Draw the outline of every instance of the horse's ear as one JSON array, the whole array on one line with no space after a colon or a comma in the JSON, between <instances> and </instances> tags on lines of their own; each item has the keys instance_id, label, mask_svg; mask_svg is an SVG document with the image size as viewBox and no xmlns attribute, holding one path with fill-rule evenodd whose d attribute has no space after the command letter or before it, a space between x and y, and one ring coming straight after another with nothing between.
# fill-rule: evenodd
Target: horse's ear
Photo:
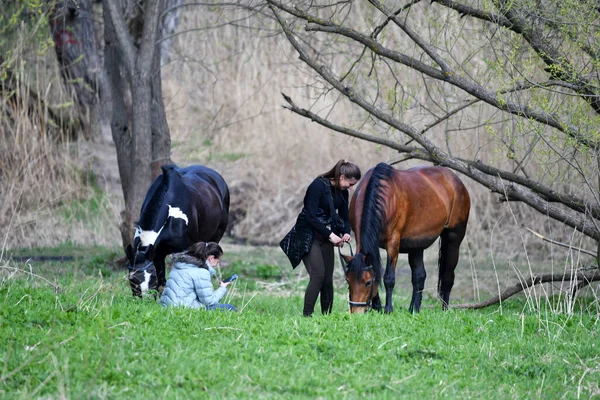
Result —
<instances>
[{"instance_id":1,"label":"horse's ear","mask_svg":"<svg viewBox=\"0 0 600 400\"><path fill-rule=\"evenodd\" d=\"M151 261L153 261L153 259L155 255L155 249L154 245L149 245L147 251L146 249L145 256L146 260Z\"/></svg>"},{"instance_id":2,"label":"horse's ear","mask_svg":"<svg viewBox=\"0 0 600 400\"><path fill-rule=\"evenodd\" d=\"M161 168L163 175L167 175L169 171L174 169L176 167L172 164L164 164L166 165L162 165Z\"/></svg>"},{"instance_id":3,"label":"horse's ear","mask_svg":"<svg viewBox=\"0 0 600 400\"><path fill-rule=\"evenodd\" d=\"M133 263L134 258L133 249L130 243L126 248L125 251L127 257L130 263Z\"/></svg>"},{"instance_id":4,"label":"horse's ear","mask_svg":"<svg viewBox=\"0 0 600 400\"><path fill-rule=\"evenodd\" d=\"M364 256L364 261L367 266L371 266L372 264L373 258L371 254L369 253Z\"/></svg>"}]
</instances>

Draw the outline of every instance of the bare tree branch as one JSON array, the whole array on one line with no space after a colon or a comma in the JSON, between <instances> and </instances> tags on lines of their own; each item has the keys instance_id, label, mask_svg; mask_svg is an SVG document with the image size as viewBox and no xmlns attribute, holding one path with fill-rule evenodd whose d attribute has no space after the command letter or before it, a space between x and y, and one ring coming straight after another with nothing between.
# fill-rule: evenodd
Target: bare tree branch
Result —
<instances>
[{"instance_id":1,"label":"bare tree branch","mask_svg":"<svg viewBox=\"0 0 600 400\"><path fill-rule=\"evenodd\" d=\"M413 30L399 18L397 14L388 9L380 2L376 0L369 0L370 3L387 17L387 19L392 21L401 29L433 60L439 65L442 71L446 75L454 73L449 65L443 58L439 56L434 48L428 44Z\"/></svg>"},{"instance_id":2,"label":"bare tree branch","mask_svg":"<svg viewBox=\"0 0 600 400\"><path fill-rule=\"evenodd\" d=\"M313 31L338 34L356 41L366 46L380 56L385 57L423 73L435 79L449 83L499 109L521 117L528 118L550 126L563 132L572 137L584 146L597 150L599 144L585 138L574 125L567 123L565 119L544 112L540 110L535 110L528 106L516 103L499 97L497 92L489 91L477 83L468 81L460 76L447 65L441 58L434 54L433 49L427 52L439 65L443 65L442 70L431 67L425 63L403 54L389 49L374 39L359 32L309 14L301 10L289 7L275 0L267 0L269 4L306 21L310 23L304 28L308 31ZM402 24L398 18L389 12L388 17L398 24ZM417 35L412 31L413 36Z\"/></svg>"},{"instance_id":3,"label":"bare tree branch","mask_svg":"<svg viewBox=\"0 0 600 400\"><path fill-rule=\"evenodd\" d=\"M389 23L392 20L388 17L384 22L375 28L371 34L371 37L376 38L384 29ZM420 0L412 0L407 4L400 7L392 14L396 16L418 3L422 1Z\"/></svg>"},{"instance_id":4,"label":"bare tree branch","mask_svg":"<svg viewBox=\"0 0 600 400\"><path fill-rule=\"evenodd\" d=\"M156 45L156 41L158 30L158 20L161 0L146 0L146 4L140 50L136 61L137 71L139 73L146 79L150 79L152 75L152 69L148 67L151 66L157 46Z\"/></svg>"},{"instance_id":5,"label":"bare tree branch","mask_svg":"<svg viewBox=\"0 0 600 400\"><path fill-rule=\"evenodd\" d=\"M413 158L433 162L433 158L425 151L416 147L404 146L394 141L372 135L367 134L331 123L329 120L325 119L310 111L299 107L294 103L290 97L282 93L283 97L289 105L283 107L297 114L310 119L325 127L350 136L377 144L383 145L403 153L408 153Z\"/></svg>"},{"instance_id":6,"label":"bare tree branch","mask_svg":"<svg viewBox=\"0 0 600 400\"><path fill-rule=\"evenodd\" d=\"M160 15L160 19L164 18L168 14L177 10L181 8L194 7L218 7L224 9L228 7L234 9L251 11L259 14L264 17L268 18L272 18L272 14L264 11L265 5L262 3L256 6L246 3L242 1L226 2L214 1L216 2L191 2L182 4L178 4L174 6L168 8Z\"/></svg>"},{"instance_id":7,"label":"bare tree branch","mask_svg":"<svg viewBox=\"0 0 600 400\"><path fill-rule=\"evenodd\" d=\"M496 14L486 13L458 3L452 0L435 0L435 2L457 11L462 15L468 15L473 17L500 25L520 35L527 41L542 60L550 67L548 71L553 78L571 83L576 86L576 91L584 96L584 97L592 106L596 112L600 112L600 96L598 92L599 88L590 84L588 80L578 74L573 65L567 62L567 58L559 53L556 47L551 45L543 39L543 34L540 27L532 21L524 18L517 13L514 7L505 0L499 0L498 4L503 12L503 18Z\"/></svg>"},{"instance_id":8,"label":"bare tree branch","mask_svg":"<svg viewBox=\"0 0 600 400\"><path fill-rule=\"evenodd\" d=\"M119 47L122 49L121 54L125 61L124 64L129 74L133 75L136 63L137 51L131 38L127 30L126 23L122 13L115 0L105 0L106 6L109 12L116 36L119 43Z\"/></svg>"}]
</instances>

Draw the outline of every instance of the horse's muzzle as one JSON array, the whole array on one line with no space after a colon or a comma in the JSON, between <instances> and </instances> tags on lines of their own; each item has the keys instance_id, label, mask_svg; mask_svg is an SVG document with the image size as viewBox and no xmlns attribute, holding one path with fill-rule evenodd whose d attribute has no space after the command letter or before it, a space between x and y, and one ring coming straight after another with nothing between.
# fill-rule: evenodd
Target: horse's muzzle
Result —
<instances>
[{"instance_id":1,"label":"horse's muzzle","mask_svg":"<svg viewBox=\"0 0 600 400\"><path fill-rule=\"evenodd\" d=\"M151 262L140 268L135 268L129 267L129 273L128 277L133 296L141 297L145 294L150 290L157 290L157 274L154 266Z\"/></svg>"}]
</instances>

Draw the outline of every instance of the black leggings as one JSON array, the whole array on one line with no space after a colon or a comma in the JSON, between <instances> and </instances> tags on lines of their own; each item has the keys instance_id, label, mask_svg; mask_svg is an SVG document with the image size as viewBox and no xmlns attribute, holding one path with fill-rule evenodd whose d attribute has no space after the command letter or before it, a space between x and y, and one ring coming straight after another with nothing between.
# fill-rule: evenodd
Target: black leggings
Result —
<instances>
[{"instance_id":1,"label":"black leggings","mask_svg":"<svg viewBox=\"0 0 600 400\"><path fill-rule=\"evenodd\" d=\"M331 312L333 303L334 292L333 287L334 251L334 246L329 240L319 238L315 234L311 249L302 259L310 278L308 286L305 293L303 315L310 316L314 311L316 300L320 293L321 310L323 314L327 314Z\"/></svg>"}]
</instances>

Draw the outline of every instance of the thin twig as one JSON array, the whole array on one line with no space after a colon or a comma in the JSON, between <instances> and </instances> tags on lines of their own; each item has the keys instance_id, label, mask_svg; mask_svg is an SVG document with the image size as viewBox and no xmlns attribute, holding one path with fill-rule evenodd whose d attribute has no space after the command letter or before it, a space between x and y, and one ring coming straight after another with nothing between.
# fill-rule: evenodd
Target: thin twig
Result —
<instances>
[{"instance_id":1,"label":"thin twig","mask_svg":"<svg viewBox=\"0 0 600 400\"><path fill-rule=\"evenodd\" d=\"M572 246L572 245L557 241L547 238L539 233L536 232L529 228L525 228L529 231L535 235L539 238L550 243L557 245L583 253L591 256L595 258L598 256L594 253L590 251Z\"/></svg>"},{"instance_id":2,"label":"thin twig","mask_svg":"<svg viewBox=\"0 0 600 400\"><path fill-rule=\"evenodd\" d=\"M7 266L0 266L0 269L5 269L28 274L34 277L36 277L46 282L50 285L54 287L55 290L61 290L63 289L59 286L61 285L56 284L41 276L25 270L19 268Z\"/></svg>"}]
</instances>

